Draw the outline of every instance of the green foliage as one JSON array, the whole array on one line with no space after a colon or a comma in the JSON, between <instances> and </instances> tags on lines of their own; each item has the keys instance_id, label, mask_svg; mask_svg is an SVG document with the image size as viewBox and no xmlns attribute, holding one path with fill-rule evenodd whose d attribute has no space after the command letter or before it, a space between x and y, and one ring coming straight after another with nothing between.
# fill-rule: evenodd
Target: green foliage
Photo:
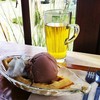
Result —
<instances>
[{"instance_id":1,"label":"green foliage","mask_svg":"<svg viewBox=\"0 0 100 100\"><path fill-rule=\"evenodd\" d=\"M36 25L40 24L41 18L40 14L38 10L39 9L36 9L35 14L35 25Z\"/></svg>"},{"instance_id":2,"label":"green foliage","mask_svg":"<svg viewBox=\"0 0 100 100\"><path fill-rule=\"evenodd\" d=\"M45 41L43 35L43 20L41 15L39 11L37 2L36 1L35 8L35 17L34 15L35 19L34 26L34 30L32 38L33 42L33 45L38 46L45 46ZM36 37L35 38L35 36L36 36Z\"/></svg>"},{"instance_id":3,"label":"green foliage","mask_svg":"<svg viewBox=\"0 0 100 100\"><path fill-rule=\"evenodd\" d=\"M20 17L14 18L12 19L12 23L17 24L23 25L22 18L23 17L18 16Z\"/></svg>"},{"instance_id":4,"label":"green foliage","mask_svg":"<svg viewBox=\"0 0 100 100\"><path fill-rule=\"evenodd\" d=\"M1 1L7 1L5 0L0 0Z\"/></svg>"}]
</instances>

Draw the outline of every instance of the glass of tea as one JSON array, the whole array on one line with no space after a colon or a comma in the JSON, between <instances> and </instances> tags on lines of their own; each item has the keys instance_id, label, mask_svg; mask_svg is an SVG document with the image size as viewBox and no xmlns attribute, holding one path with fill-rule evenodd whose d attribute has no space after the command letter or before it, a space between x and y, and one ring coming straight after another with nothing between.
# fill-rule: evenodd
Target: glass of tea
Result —
<instances>
[{"instance_id":1,"label":"glass of tea","mask_svg":"<svg viewBox=\"0 0 100 100\"><path fill-rule=\"evenodd\" d=\"M46 45L48 53L52 55L56 60L57 58L58 63L60 60L61 62L64 61L64 57L65 59L67 54L68 48L68 44L73 41L75 40L79 33L80 27L79 29L79 25L75 24L70 24L71 18L71 12L69 12L59 9L52 9L54 10L49 10L44 12L44 17L45 31L45 35ZM71 34L71 30L73 30L73 34L74 35L70 36Z\"/></svg>"}]
</instances>

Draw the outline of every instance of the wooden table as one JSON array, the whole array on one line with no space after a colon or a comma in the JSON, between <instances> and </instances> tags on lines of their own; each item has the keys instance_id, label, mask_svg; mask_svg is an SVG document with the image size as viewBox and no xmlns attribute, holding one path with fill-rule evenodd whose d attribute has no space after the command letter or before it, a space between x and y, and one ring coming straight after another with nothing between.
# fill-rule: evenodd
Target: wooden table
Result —
<instances>
[{"instance_id":1,"label":"wooden table","mask_svg":"<svg viewBox=\"0 0 100 100\"><path fill-rule=\"evenodd\" d=\"M37 53L46 51L46 49L45 48L32 46L27 45L23 45L12 43L4 42L0 42L0 58L4 56L13 55L28 55L32 56L33 54L33 56ZM0 76L0 97L3 97L7 99L4 99L0 99L0 100L4 100L8 99L6 100L27 100L30 94L30 93L27 92L20 89L16 87L5 79L1 74ZM100 67L100 55L95 55L83 53L75 52L68 52L67 56L66 61L74 64L84 65L84 64L88 66L91 66Z\"/></svg>"}]
</instances>

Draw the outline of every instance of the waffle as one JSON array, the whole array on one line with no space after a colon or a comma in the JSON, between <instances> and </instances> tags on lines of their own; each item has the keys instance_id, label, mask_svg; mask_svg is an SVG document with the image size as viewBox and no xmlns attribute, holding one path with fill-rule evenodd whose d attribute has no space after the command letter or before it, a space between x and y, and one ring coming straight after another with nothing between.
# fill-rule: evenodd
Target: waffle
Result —
<instances>
[{"instance_id":1,"label":"waffle","mask_svg":"<svg viewBox=\"0 0 100 100\"><path fill-rule=\"evenodd\" d=\"M70 79L62 76L57 76L57 79L54 81L49 82L51 83L32 83L31 80L26 78L22 76L17 76L19 77L14 77L14 79L25 84L30 85L34 87L42 88L53 89L63 89L68 88L73 84L74 84ZM13 59L12 57L8 57L4 59L2 60L4 61L2 61L4 65L6 70L8 70L9 66L9 62Z\"/></svg>"}]
</instances>

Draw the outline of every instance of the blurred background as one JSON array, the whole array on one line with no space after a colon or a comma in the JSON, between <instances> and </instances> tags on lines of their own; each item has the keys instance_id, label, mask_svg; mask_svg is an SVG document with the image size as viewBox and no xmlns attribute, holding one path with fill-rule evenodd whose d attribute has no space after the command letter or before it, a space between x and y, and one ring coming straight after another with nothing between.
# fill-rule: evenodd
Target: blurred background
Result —
<instances>
[{"instance_id":1,"label":"blurred background","mask_svg":"<svg viewBox=\"0 0 100 100\"><path fill-rule=\"evenodd\" d=\"M29 0L30 13L31 25L31 31L32 41L32 45L37 46L45 46L45 36L43 26L43 13L45 10L56 9L65 9L72 12L72 16L71 23L75 23L76 11L76 2L78 1L74 0ZM0 41L4 41L15 42L20 44L24 44L24 41L23 26L21 5L21 0L0 0ZM73 48L73 43L71 43L69 49L72 50Z\"/></svg>"}]
</instances>

